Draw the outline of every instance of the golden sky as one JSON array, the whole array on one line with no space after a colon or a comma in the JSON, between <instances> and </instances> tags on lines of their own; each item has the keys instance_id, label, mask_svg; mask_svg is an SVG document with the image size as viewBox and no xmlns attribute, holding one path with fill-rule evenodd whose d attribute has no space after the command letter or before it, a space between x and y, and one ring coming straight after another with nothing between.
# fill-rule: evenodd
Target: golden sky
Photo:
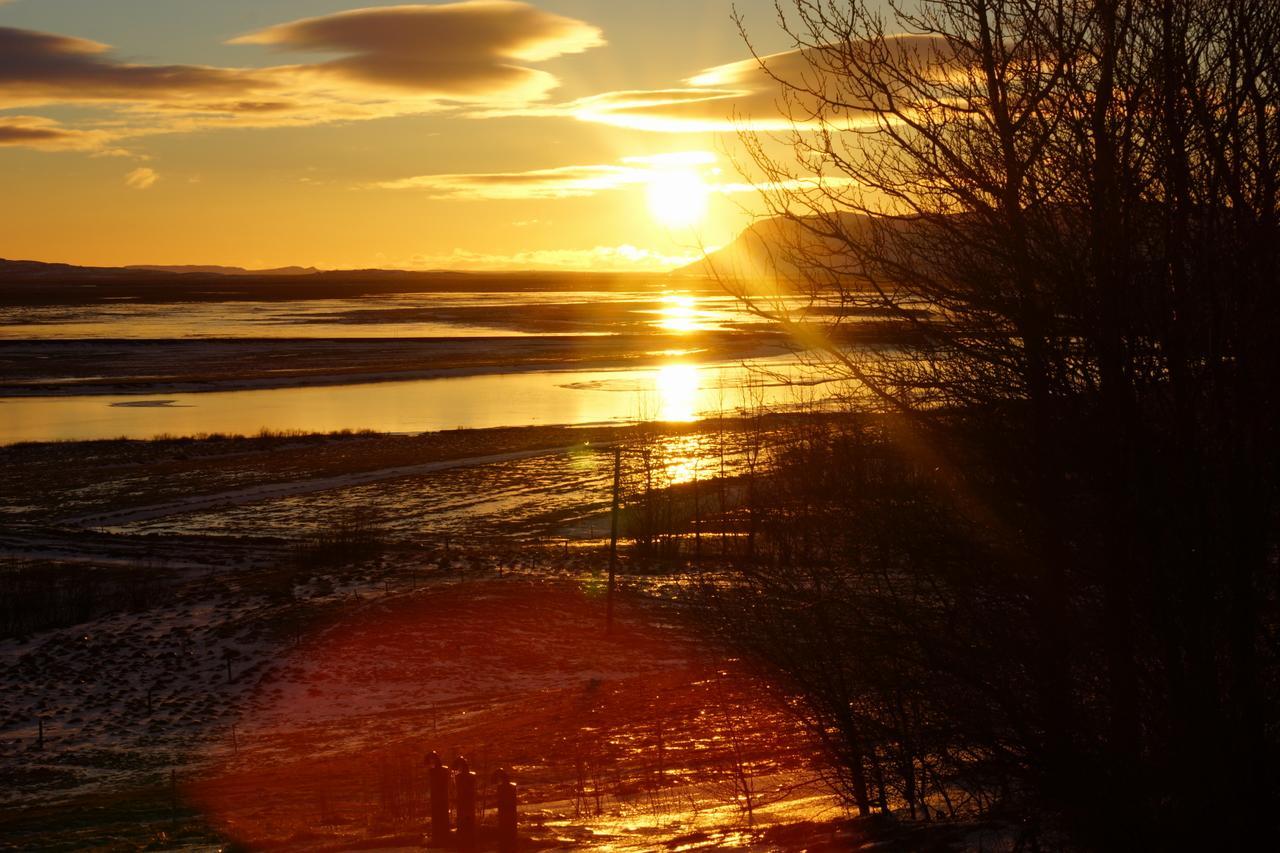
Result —
<instances>
[{"instance_id":1,"label":"golden sky","mask_svg":"<svg viewBox=\"0 0 1280 853\"><path fill-rule=\"evenodd\" d=\"M0 0L0 162L5 202L0 207L0 257L96 264L227 264L258 268L297 264L333 268L535 268L659 270L686 263L704 247L724 244L745 224L756 193L730 163L738 127L778 127L777 86L761 74L735 29L730 0L568 0L557 2L493 0L393 5L307 0ZM786 50L769 0L737 0L758 51Z\"/></svg>"}]
</instances>

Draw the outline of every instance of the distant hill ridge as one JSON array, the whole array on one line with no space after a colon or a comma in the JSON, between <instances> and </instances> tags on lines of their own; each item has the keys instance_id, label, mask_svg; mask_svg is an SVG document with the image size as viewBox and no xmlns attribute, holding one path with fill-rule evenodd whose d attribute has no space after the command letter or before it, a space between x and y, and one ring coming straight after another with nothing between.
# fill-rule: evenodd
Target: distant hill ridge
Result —
<instances>
[{"instance_id":1,"label":"distant hill ridge","mask_svg":"<svg viewBox=\"0 0 1280 853\"><path fill-rule=\"evenodd\" d=\"M602 276L621 279L653 273L581 272L545 270L531 271L415 270L379 269L324 270L311 266L290 266L258 270L226 265L174 265L140 264L117 267L86 266L0 258L0 280L21 281L92 279L97 280L139 279L143 281L176 276L184 280L201 279L251 278L266 279L373 281L468 277L483 278L518 275L541 279L558 276ZM785 279L798 274L792 256L820 257L824 255L838 256L843 250L837 243L814 236L800 222L779 217L759 221L746 228L730 243L694 262L671 272L672 276L725 279ZM846 213L845 229L853 235L867 225L865 217Z\"/></svg>"},{"instance_id":2,"label":"distant hill ridge","mask_svg":"<svg viewBox=\"0 0 1280 853\"><path fill-rule=\"evenodd\" d=\"M392 270L388 269L324 270L294 267L261 271L219 266L175 266L98 267L0 258L0 307L74 305L124 300L152 303L247 301L313 300L401 294L440 293L579 291L631 291L639 289L662 289L671 285L666 274L627 272ZM715 282L690 276L678 285L685 288L716 288Z\"/></svg>"},{"instance_id":3,"label":"distant hill ridge","mask_svg":"<svg viewBox=\"0 0 1280 853\"><path fill-rule=\"evenodd\" d=\"M194 278L303 278L357 280L422 278L485 278L517 276L532 278L549 278L559 276L572 276L622 278L655 275L650 272L549 270L474 270L440 269L410 270L390 268L332 269L294 266L260 270L220 265L132 265L116 267L85 266L56 262L8 259L0 257L0 280L25 280L45 278L62 280L80 277L88 279L121 278L145 279L169 277Z\"/></svg>"},{"instance_id":4,"label":"distant hill ridge","mask_svg":"<svg viewBox=\"0 0 1280 853\"><path fill-rule=\"evenodd\" d=\"M245 275L271 276L275 275L286 276L315 274L322 271L315 267L291 266L267 269L248 269L236 266L212 265L128 265L122 269L174 273L178 274L197 273L240 276Z\"/></svg>"},{"instance_id":5,"label":"distant hill ridge","mask_svg":"<svg viewBox=\"0 0 1280 853\"><path fill-rule=\"evenodd\" d=\"M784 217L774 217L758 221L742 231L733 241L677 271L684 274L707 276L722 280L785 280L800 276L801 272L796 263L797 258L807 262L838 262L849 250L841 242L816 235L801 221ZM855 239L869 232L871 219L863 214L845 213L840 215L842 230Z\"/></svg>"}]
</instances>

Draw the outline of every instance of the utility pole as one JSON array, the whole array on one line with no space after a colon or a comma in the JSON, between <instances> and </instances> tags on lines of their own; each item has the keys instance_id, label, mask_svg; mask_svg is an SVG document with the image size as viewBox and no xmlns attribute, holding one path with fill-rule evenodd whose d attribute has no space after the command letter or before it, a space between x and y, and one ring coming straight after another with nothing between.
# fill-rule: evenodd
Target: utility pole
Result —
<instances>
[{"instance_id":1,"label":"utility pole","mask_svg":"<svg viewBox=\"0 0 1280 853\"><path fill-rule=\"evenodd\" d=\"M610 556L607 594L606 633L611 635L613 627L614 601L617 560L617 549L620 494L621 446L614 446L614 472L612 498Z\"/></svg>"},{"instance_id":2,"label":"utility pole","mask_svg":"<svg viewBox=\"0 0 1280 853\"><path fill-rule=\"evenodd\" d=\"M695 555L695 561L700 561L701 553L701 528L700 505L698 469L696 462L692 484L694 508Z\"/></svg>"}]
</instances>

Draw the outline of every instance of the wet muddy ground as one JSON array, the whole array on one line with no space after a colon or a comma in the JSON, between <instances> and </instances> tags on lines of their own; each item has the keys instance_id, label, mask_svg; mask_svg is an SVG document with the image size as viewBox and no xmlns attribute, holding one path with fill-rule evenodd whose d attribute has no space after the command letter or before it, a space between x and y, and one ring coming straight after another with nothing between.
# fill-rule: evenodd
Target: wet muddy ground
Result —
<instances>
[{"instance_id":1,"label":"wet muddy ground","mask_svg":"<svg viewBox=\"0 0 1280 853\"><path fill-rule=\"evenodd\" d=\"M467 754L483 776L503 765L521 787L522 831L529 849L847 849L855 843L839 806L820 781L818 753L785 713L786 692L706 641L696 622L659 591L681 583L693 566L669 566L663 575L624 573L615 632L604 631L604 546L612 471L611 442L637 439L637 429L532 428L406 436L348 435L22 445L0 449L0 558L9 577L97 577L114 598L63 624L17 630L0 640L0 845L15 849L212 849L220 844L291 850L416 847L425 829L422 764L425 753ZM731 478L746 435L743 424L708 423L640 428L665 454L657 482L678 488L724 473ZM300 563L297 543L350 522L354 512L379 531L379 553L360 559Z\"/></svg>"}]
</instances>

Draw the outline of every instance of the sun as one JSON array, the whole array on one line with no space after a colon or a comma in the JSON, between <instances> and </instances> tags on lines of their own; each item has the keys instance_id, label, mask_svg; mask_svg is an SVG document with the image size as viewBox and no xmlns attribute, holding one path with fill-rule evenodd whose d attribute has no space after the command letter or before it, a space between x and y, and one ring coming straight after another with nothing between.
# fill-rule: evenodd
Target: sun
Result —
<instances>
[{"instance_id":1,"label":"sun","mask_svg":"<svg viewBox=\"0 0 1280 853\"><path fill-rule=\"evenodd\" d=\"M671 228L682 228L697 225L705 219L708 211L711 189L697 172L690 170L664 170L656 172L648 179L647 196L650 213L660 223Z\"/></svg>"}]
</instances>

